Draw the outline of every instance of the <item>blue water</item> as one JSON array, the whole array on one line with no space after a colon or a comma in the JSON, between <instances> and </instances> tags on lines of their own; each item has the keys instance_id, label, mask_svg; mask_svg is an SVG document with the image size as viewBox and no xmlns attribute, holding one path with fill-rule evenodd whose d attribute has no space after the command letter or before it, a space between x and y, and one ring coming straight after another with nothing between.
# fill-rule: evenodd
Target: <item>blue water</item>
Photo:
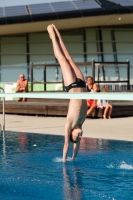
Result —
<instances>
[{"instance_id":1,"label":"blue water","mask_svg":"<svg viewBox=\"0 0 133 200\"><path fill-rule=\"evenodd\" d=\"M0 138L0 199L7 200L39 200L43 199L48 200L104 200L128 200L133 199L133 142L106 140L93 139L91 138L82 138L81 143L80 150L75 161L64 163L61 162L64 137L62 136L46 135L36 134L18 133L6 132L5 134L1 133ZM72 150L72 144L69 150L69 157L71 156Z\"/></svg>"}]
</instances>

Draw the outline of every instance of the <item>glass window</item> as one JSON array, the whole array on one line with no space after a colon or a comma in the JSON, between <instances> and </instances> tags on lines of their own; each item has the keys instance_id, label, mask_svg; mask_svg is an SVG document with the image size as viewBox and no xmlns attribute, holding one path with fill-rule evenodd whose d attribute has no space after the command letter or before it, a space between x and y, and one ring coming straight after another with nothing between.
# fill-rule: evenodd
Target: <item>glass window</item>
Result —
<instances>
[{"instance_id":1,"label":"glass window","mask_svg":"<svg viewBox=\"0 0 133 200\"><path fill-rule=\"evenodd\" d=\"M133 30L115 30L115 36L116 44L117 54L118 62L127 62L125 61L130 60L130 80L132 85L133 83L133 36L132 38L133 34ZM121 80L125 80L127 77L127 73L124 67L118 71L120 71L120 78Z\"/></svg>"},{"instance_id":2,"label":"glass window","mask_svg":"<svg viewBox=\"0 0 133 200\"><path fill-rule=\"evenodd\" d=\"M124 29L126 30L122 29L124 30L115 30L115 39L118 43L119 41L122 42L127 42L127 41L131 42L132 41L133 43L133 30L128 30Z\"/></svg>"},{"instance_id":3,"label":"glass window","mask_svg":"<svg viewBox=\"0 0 133 200\"><path fill-rule=\"evenodd\" d=\"M101 61L101 53L97 53L100 52L99 43L97 36L97 30L93 29L86 29L86 39L87 55L87 61L90 62L93 60L98 61L96 62ZM88 66L87 69L87 76L92 76L92 66Z\"/></svg>"},{"instance_id":4,"label":"glass window","mask_svg":"<svg viewBox=\"0 0 133 200\"><path fill-rule=\"evenodd\" d=\"M1 37L1 82L16 82L16 81L19 77L20 73L24 73L26 78L27 74L27 63L26 46L26 37L22 36L7 36L5 37Z\"/></svg>"}]
</instances>

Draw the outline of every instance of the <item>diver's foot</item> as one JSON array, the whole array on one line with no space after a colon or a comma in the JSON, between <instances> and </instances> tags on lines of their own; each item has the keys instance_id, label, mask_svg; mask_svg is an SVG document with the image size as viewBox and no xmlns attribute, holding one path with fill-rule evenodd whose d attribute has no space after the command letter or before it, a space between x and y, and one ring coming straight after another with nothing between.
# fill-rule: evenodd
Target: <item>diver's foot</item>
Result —
<instances>
[{"instance_id":1,"label":"diver's foot","mask_svg":"<svg viewBox=\"0 0 133 200\"><path fill-rule=\"evenodd\" d=\"M49 32L49 37L52 39L55 35L54 30L52 25L50 24L47 28L48 34Z\"/></svg>"},{"instance_id":2,"label":"diver's foot","mask_svg":"<svg viewBox=\"0 0 133 200\"><path fill-rule=\"evenodd\" d=\"M54 24L52 24L53 27L58 37L60 37L60 34L58 30Z\"/></svg>"}]
</instances>

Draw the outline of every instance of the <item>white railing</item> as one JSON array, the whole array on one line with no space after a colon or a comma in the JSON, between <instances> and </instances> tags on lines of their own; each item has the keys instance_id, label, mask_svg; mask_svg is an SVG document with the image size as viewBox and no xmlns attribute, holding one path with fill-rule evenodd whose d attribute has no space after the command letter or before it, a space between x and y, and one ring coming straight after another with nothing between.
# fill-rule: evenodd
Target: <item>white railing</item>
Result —
<instances>
[{"instance_id":1,"label":"white railing","mask_svg":"<svg viewBox=\"0 0 133 200\"><path fill-rule=\"evenodd\" d=\"M107 85L108 86L108 90L111 91L115 91L115 90L119 91L117 90L124 91L128 90L128 88L127 84L122 84L124 83L120 84L122 83L107 83L103 84L105 83L100 83L100 89L101 89L103 85ZM130 90L133 90L133 83L131 84L130 85Z\"/></svg>"}]
</instances>

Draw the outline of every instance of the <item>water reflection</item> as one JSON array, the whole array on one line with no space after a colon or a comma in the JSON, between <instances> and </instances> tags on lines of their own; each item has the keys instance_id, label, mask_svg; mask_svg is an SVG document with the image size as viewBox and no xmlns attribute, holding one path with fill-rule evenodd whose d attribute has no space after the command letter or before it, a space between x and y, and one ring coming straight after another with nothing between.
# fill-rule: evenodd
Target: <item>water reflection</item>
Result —
<instances>
[{"instance_id":1,"label":"water reflection","mask_svg":"<svg viewBox=\"0 0 133 200\"><path fill-rule=\"evenodd\" d=\"M6 161L6 149L5 136L5 131L3 131L2 133L1 131L2 137L2 151L3 155L2 159L2 163L5 163Z\"/></svg>"},{"instance_id":2,"label":"water reflection","mask_svg":"<svg viewBox=\"0 0 133 200\"><path fill-rule=\"evenodd\" d=\"M82 175L80 169L73 164L72 165L68 167L67 164L65 164L63 165L63 169L64 185L64 198L67 200L74 200L72 199L81 200L82 198Z\"/></svg>"},{"instance_id":3,"label":"water reflection","mask_svg":"<svg viewBox=\"0 0 133 200\"><path fill-rule=\"evenodd\" d=\"M28 144L28 138L27 134L23 132L19 132L18 135L18 141L19 147L21 150L25 149Z\"/></svg>"},{"instance_id":4,"label":"water reflection","mask_svg":"<svg viewBox=\"0 0 133 200\"><path fill-rule=\"evenodd\" d=\"M85 152L87 150L100 151L98 150L105 148L103 149L107 149L109 146L109 142L110 141L101 139L89 138L82 138L81 142L80 143L80 150L81 152Z\"/></svg>"},{"instance_id":5,"label":"water reflection","mask_svg":"<svg viewBox=\"0 0 133 200\"><path fill-rule=\"evenodd\" d=\"M4 199L24 199L29 200L34 199L73 200L94 199L121 199L124 195L129 199L133 194L132 190L133 170L133 142L117 141L87 138L82 138L81 143L80 150L78 155L74 162L69 162L65 163L59 162L54 162L55 157L62 157L62 148L64 140L63 136L48 135L32 134L7 132L1 135L0 140L0 167L1 171L0 182L0 196ZM69 150L70 156L72 151L72 144Z\"/></svg>"}]
</instances>

